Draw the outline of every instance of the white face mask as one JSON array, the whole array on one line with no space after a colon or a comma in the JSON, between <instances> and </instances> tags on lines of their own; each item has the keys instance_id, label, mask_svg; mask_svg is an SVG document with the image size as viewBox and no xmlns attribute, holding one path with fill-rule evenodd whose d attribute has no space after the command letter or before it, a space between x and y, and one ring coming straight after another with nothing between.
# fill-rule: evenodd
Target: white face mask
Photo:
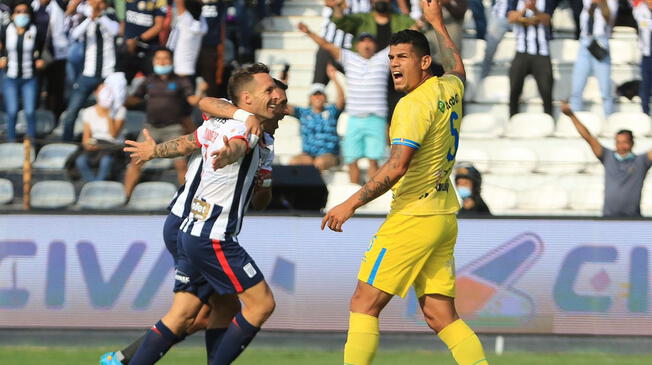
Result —
<instances>
[{"instance_id":1,"label":"white face mask","mask_svg":"<svg viewBox=\"0 0 652 365\"><path fill-rule=\"evenodd\" d=\"M97 101L98 105L104 108L110 108L113 102L113 96L108 88L104 88L98 93L97 97Z\"/></svg>"}]
</instances>

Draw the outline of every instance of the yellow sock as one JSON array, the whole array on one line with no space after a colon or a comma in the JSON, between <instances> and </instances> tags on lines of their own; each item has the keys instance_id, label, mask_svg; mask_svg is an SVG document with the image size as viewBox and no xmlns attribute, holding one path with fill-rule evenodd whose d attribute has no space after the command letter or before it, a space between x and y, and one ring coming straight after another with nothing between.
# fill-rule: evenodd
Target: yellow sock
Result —
<instances>
[{"instance_id":1,"label":"yellow sock","mask_svg":"<svg viewBox=\"0 0 652 365\"><path fill-rule=\"evenodd\" d=\"M348 335L344 351L344 365L367 365L371 364L377 350L379 341L379 321L377 317L365 314L351 312L350 315Z\"/></svg>"},{"instance_id":2,"label":"yellow sock","mask_svg":"<svg viewBox=\"0 0 652 365\"><path fill-rule=\"evenodd\" d=\"M462 320L459 319L450 324L438 333L439 338L447 345L458 365L487 365L489 364L485 356L482 345L473 330Z\"/></svg>"}]
</instances>

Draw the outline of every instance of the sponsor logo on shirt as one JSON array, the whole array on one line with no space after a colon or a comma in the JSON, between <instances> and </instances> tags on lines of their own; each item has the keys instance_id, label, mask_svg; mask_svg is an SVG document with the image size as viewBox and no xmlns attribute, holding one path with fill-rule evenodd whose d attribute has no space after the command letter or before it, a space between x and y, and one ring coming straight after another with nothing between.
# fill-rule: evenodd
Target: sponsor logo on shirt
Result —
<instances>
[{"instance_id":1,"label":"sponsor logo on shirt","mask_svg":"<svg viewBox=\"0 0 652 365\"><path fill-rule=\"evenodd\" d=\"M141 26L150 27L153 25L153 15L149 14L138 13L138 12L131 10L126 10L126 22L129 23Z\"/></svg>"}]
</instances>

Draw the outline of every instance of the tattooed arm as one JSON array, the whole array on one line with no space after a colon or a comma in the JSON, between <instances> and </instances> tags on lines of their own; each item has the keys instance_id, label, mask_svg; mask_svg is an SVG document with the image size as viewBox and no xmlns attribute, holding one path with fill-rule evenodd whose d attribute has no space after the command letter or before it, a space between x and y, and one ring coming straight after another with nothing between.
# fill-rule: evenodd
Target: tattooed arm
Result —
<instances>
[{"instance_id":1,"label":"tattooed arm","mask_svg":"<svg viewBox=\"0 0 652 365\"><path fill-rule=\"evenodd\" d=\"M410 147L402 145L392 145L389 159L379 170L362 188L343 203L331 209L327 214L322 221L322 231L326 225L333 231L341 232L342 224L352 216L356 209L384 194L405 174L407 170L415 150Z\"/></svg>"},{"instance_id":2,"label":"tattooed arm","mask_svg":"<svg viewBox=\"0 0 652 365\"><path fill-rule=\"evenodd\" d=\"M440 5L437 0L428 1L422 0L421 3L426 20L433 26L439 47L439 51L441 55L442 66L446 74L452 74L458 76L464 83L465 79L465 71L461 56L456 46L453 42L444 24Z\"/></svg>"},{"instance_id":3,"label":"tattooed arm","mask_svg":"<svg viewBox=\"0 0 652 365\"><path fill-rule=\"evenodd\" d=\"M200 148L196 141L195 134L193 133L176 138L172 140L157 144L146 129L142 130L146 140L142 142L133 141L129 140L125 141L125 145L131 146L123 149L125 152L129 152L132 159L136 164L140 165L147 161L157 158L171 158L188 155Z\"/></svg>"}]
</instances>

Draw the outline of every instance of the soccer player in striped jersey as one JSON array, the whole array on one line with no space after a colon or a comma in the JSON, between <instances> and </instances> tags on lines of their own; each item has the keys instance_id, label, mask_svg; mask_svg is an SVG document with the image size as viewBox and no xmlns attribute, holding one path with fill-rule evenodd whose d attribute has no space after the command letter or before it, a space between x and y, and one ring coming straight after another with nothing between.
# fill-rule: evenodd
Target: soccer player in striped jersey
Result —
<instances>
[{"instance_id":1,"label":"soccer player in striped jersey","mask_svg":"<svg viewBox=\"0 0 652 365\"><path fill-rule=\"evenodd\" d=\"M278 125L278 120L282 119L287 112L287 98L284 91L287 87L283 83L276 81L276 87L272 94L273 104L273 118L263 121L266 145L260 148L260 159L262 163L259 172L261 176L256 179L256 187L253 192L252 205L255 209L262 209L268 204L271 197L270 181L271 173L271 165L273 158L273 134ZM234 296L211 296L211 307L220 309L211 311L206 337L208 353L216 353L222 337L226 330L226 326L233 316L239 309L239 304ZM159 157L174 157L183 149L187 154L200 147L195 144L182 148L177 139L157 146L151 139L145 143L129 142L133 147L125 149L133 153L134 157L142 162L151 159L155 155ZM248 113L238 109L227 101L218 99L208 98L200 103L200 108L206 113L221 116L238 116L242 119L247 119ZM169 335L162 323L174 322L174 316L183 317L182 321L187 324L192 323L193 319L191 313L195 313L198 303L194 305L177 305L176 301L173 307L177 306L180 311L171 310L162 321L155 326L159 333ZM182 292L188 287L190 280L182 270L177 270L176 277L175 291ZM175 198L176 202L175 206L183 206L187 213L187 199L192 198L192 193L180 194ZM161 357L153 356L143 360L139 358L131 363L153 363ZM195 322L189 329L194 330L202 329L202 323ZM192 180L188 178L188 183L195 188L200 184L197 179ZM189 287L206 289L206 284L196 284ZM179 256L184 257L183 249L179 246ZM130 359L124 358L121 363L127 363ZM189 135L181 138L190 139L194 137ZM180 200L184 200L184 204L179 205ZM176 147L169 146L175 142ZM197 294L202 295L201 289ZM173 340L172 336L165 336ZM109 362L103 364L115 364Z\"/></svg>"},{"instance_id":2,"label":"soccer player in striped jersey","mask_svg":"<svg viewBox=\"0 0 652 365\"><path fill-rule=\"evenodd\" d=\"M450 37L443 21L439 2L422 0L421 4L425 17L433 26L440 48L445 74L441 77L433 76L430 70L432 61L426 36L416 31L404 30L394 34L390 40L389 58L395 89L408 93L399 102L394 111L389 133L392 141L390 158L370 181L343 203L331 209L322 221L322 230L327 225L332 231L341 232L342 226L354 213L356 209L392 189L393 195L391 210L385 221L371 241L359 270L357 286L350 303L350 315L348 335L344 351L344 363L351 365L368 365L373 361L379 342L379 315L395 294L404 297L413 285L427 324L449 348L456 362L461 365L488 365L481 343L475 333L458 315L455 308L455 276L453 252L457 236L456 213L459 209L458 199L450 181L450 177L459 143L459 129L461 124L465 71L460 54Z\"/></svg>"}]
</instances>

